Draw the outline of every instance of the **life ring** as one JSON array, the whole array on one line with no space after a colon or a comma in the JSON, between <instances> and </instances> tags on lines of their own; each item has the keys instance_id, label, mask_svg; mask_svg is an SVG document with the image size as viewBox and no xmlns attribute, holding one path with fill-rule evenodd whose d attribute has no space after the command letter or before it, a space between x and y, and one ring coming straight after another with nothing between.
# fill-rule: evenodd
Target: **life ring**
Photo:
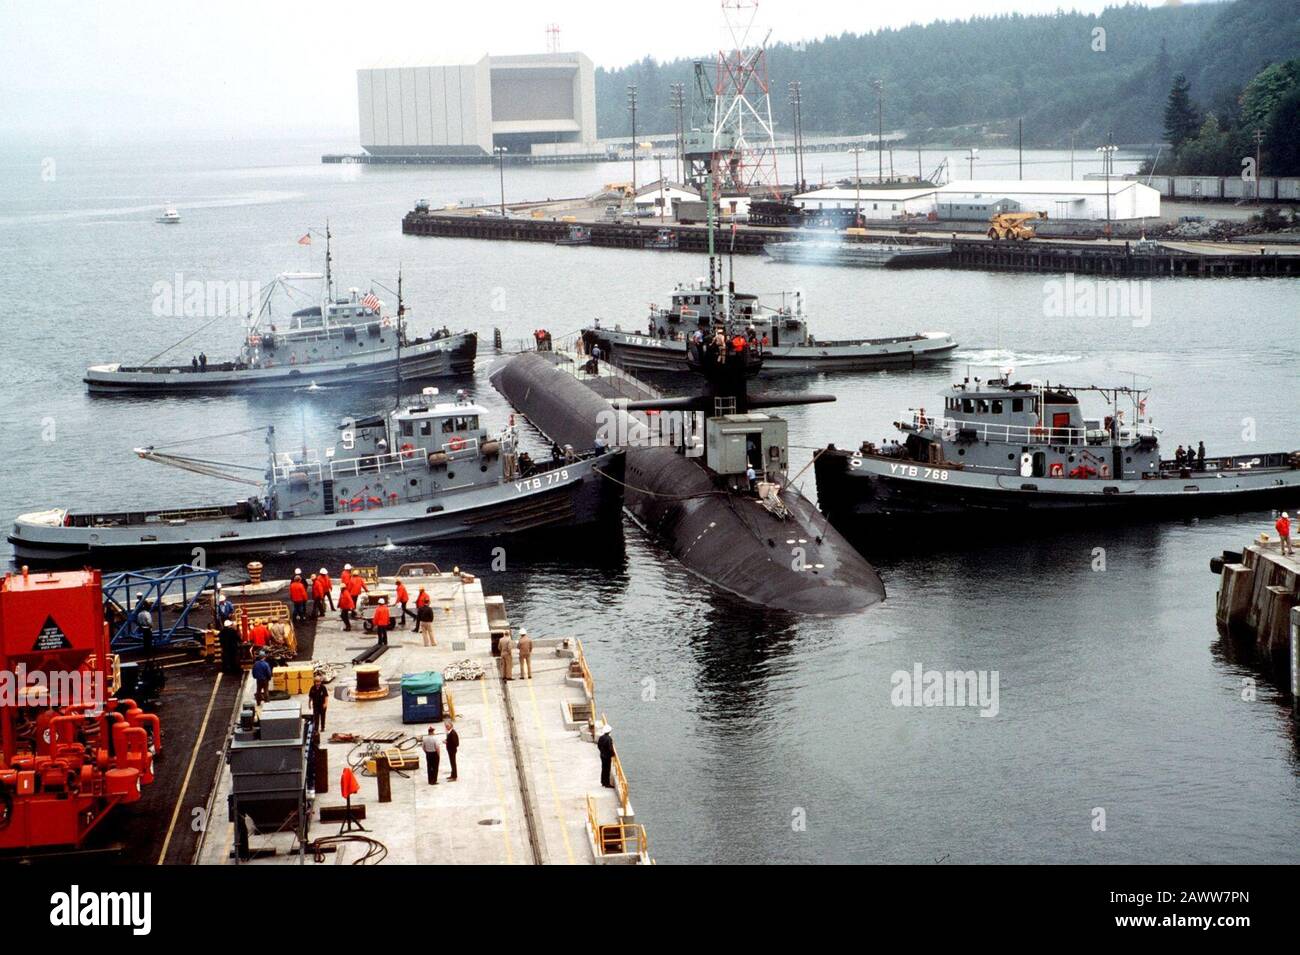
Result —
<instances>
[{"instance_id":1,"label":"life ring","mask_svg":"<svg viewBox=\"0 0 1300 955\"><path fill-rule=\"evenodd\" d=\"M1058 462L1050 465L1049 476L1054 477L1062 477L1064 473L1063 465Z\"/></svg>"},{"instance_id":2,"label":"life ring","mask_svg":"<svg viewBox=\"0 0 1300 955\"><path fill-rule=\"evenodd\" d=\"M920 407L918 417L918 427L923 429L928 427L928 420L925 414L925 409Z\"/></svg>"},{"instance_id":3,"label":"life ring","mask_svg":"<svg viewBox=\"0 0 1300 955\"><path fill-rule=\"evenodd\" d=\"M382 327L391 328L393 323L391 317L384 317L381 322Z\"/></svg>"},{"instance_id":4,"label":"life ring","mask_svg":"<svg viewBox=\"0 0 1300 955\"><path fill-rule=\"evenodd\" d=\"M454 437L448 442L447 446L450 451L457 452L463 449L466 443L464 439L460 437Z\"/></svg>"},{"instance_id":5,"label":"life ring","mask_svg":"<svg viewBox=\"0 0 1300 955\"><path fill-rule=\"evenodd\" d=\"M405 443L401 446L400 450L402 457L409 458L413 455L415 450L413 445L410 443Z\"/></svg>"},{"instance_id":6,"label":"life ring","mask_svg":"<svg viewBox=\"0 0 1300 955\"><path fill-rule=\"evenodd\" d=\"M1108 464L1102 463L1100 467L1100 477L1103 479L1110 479L1110 469Z\"/></svg>"}]
</instances>

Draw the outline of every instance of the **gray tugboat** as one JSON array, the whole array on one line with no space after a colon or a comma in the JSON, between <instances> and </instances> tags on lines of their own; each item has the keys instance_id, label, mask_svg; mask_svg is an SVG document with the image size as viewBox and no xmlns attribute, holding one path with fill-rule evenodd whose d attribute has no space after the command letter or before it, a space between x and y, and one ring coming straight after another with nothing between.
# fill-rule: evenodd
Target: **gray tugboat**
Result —
<instances>
[{"instance_id":1,"label":"gray tugboat","mask_svg":"<svg viewBox=\"0 0 1300 955\"><path fill-rule=\"evenodd\" d=\"M612 330L598 323L581 330L587 346L599 344L605 356L626 368L659 371L687 371L687 343L697 333L711 340L722 316L731 316L740 331L762 353L761 374L768 375L830 371L852 371L891 367L912 367L946 359L958 346L949 333L933 331L885 338L820 341L810 334L801 291L782 293L775 304L764 303L758 296L727 289L710 293L708 282L702 278L675 287L668 308L652 304L645 332L626 331L616 325Z\"/></svg>"},{"instance_id":2,"label":"gray tugboat","mask_svg":"<svg viewBox=\"0 0 1300 955\"><path fill-rule=\"evenodd\" d=\"M202 547L208 556L340 547L366 547L500 536L616 520L621 508L624 456L621 451L577 453L562 448L548 461L534 461L518 445L513 424L494 436L482 426L486 410L461 396L454 401L413 406L343 426L338 441L321 456L314 450L277 452L273 428L268 430L269 459L263 483L245 476L257 467L223 465L153 447L135 449L141 458L256 486L259 493L245 500L202 507L103 512L55 509L18 516L8 537L19 559L38 561L88 559L100 562L132 561L141 566Z\"/></svg>"},{"instance_id":3,"label":"gray tugboat","mask_svg":"<svg viewBox=\"0 0 1300 955\"><path fill-rule=\"evenodd\" d=\"M942 413L909 408L909 418L894 424L904 438L881 448L867 442L853 452L828 446L814 460L820 508L837 527L851 532L917 529L930 520L947 530L962 523L992 520L1003 526L1041 521L1046 514L1137 520L1267 508L1295 502L1300 492L1300 452L1275 452L1208 458L1178 455L1174 460L1160 458L1159 434L1146 417L1147 389L1049 386L1011 382L1005 377L983 382L966 380L944 392ZM1089 394L1105 399L1109 412L1099 418L1084 418L1079 396Z\"/></svg>"},{"instance_id":4,"label":"gray tugboat","mask_svg":"<svg viewBox=\"0 0 1300 955\"><path fill-rule=\"evenodd\" d=\"M406 311L400 302L395 317L373 291L363 295L356 287L340 298L335 295L331 270L330 233L326 231L326 273L283 273L266 289L255 317L250 315L246 335L236 358L177 365L148 363L134 366L118 363L94 365L85 370L84 380L91 393L204 393L391 381L397 372L408 381L472 373L477 350L477 334L469 331L453 332L445 327L421 338L408 336ZM296 310L277 322L269 313L277 291L296 295L298 282L324 282L321 303Z\"/></svg>"}]
</instances>

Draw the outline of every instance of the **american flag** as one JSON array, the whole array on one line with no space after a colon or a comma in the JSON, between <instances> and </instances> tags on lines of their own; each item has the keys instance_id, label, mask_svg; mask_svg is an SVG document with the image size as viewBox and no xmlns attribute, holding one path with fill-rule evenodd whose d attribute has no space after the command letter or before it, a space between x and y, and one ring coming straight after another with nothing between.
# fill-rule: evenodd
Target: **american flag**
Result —
<instances>
[{"instance_id":1,"label":"american flag","mask_svg":"<svg viewBox=\"0 0 1300 955\"><path fill-rule=\"evenodd\" d=\"M376 312L380 311L380 301L375 294L371 292L361 299L360 304L366 308Z\"/></svg>"}]
</instances>

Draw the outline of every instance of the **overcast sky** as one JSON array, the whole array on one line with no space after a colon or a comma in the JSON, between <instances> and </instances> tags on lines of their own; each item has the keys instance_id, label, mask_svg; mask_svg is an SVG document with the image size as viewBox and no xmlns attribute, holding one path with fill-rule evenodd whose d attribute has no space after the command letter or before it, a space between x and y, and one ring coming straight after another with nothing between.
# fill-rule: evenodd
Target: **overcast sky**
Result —
<instances>
[{"instance_id":1,"label":"overcast sky","mask_svg":"<svg viewBox=\"0 0 1300 955\"><path fill-rule=\"evenodd\" d=\"M561 49L586 52L598 65L619 66L648 55L661 59L709 53L724 42L719 0L657 0L639 5L619 0L501 0L409 2L405 0L311 0L0 0L0 130L58 133L123 129L265 133L278 129L288 132L356 133L356 68L472 62L482 55L545 52L547 24L559 24ZM917 0L911 3L885 3L878 0L760 0L757 16L777 43L997 12L1045 13L1064 7L1097 13L1106 0ZM1149 6L1178 0L1148 0Z\"/></svg>"}]
</instances>

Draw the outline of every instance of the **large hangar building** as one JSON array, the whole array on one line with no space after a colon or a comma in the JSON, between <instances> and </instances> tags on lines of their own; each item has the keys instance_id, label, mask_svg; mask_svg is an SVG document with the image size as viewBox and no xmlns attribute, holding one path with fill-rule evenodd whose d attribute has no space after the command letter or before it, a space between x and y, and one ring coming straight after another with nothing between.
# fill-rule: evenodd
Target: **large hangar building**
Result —
<instances>
[{"instance_id":1,"label":"large hangar building","mask_svg":"<svg viewBox=\"0 0 1300 955\"><path fill-rule=\"evenodd\" d=\"M503 146L512 153L529 153L536 144L593 144L597 140L593 62L582 53L551 53L531 55L485 56L472 65L362 69L357 74L361 147L374 156L490 156L494 147Z\"/></svg>"}]
</instances>

